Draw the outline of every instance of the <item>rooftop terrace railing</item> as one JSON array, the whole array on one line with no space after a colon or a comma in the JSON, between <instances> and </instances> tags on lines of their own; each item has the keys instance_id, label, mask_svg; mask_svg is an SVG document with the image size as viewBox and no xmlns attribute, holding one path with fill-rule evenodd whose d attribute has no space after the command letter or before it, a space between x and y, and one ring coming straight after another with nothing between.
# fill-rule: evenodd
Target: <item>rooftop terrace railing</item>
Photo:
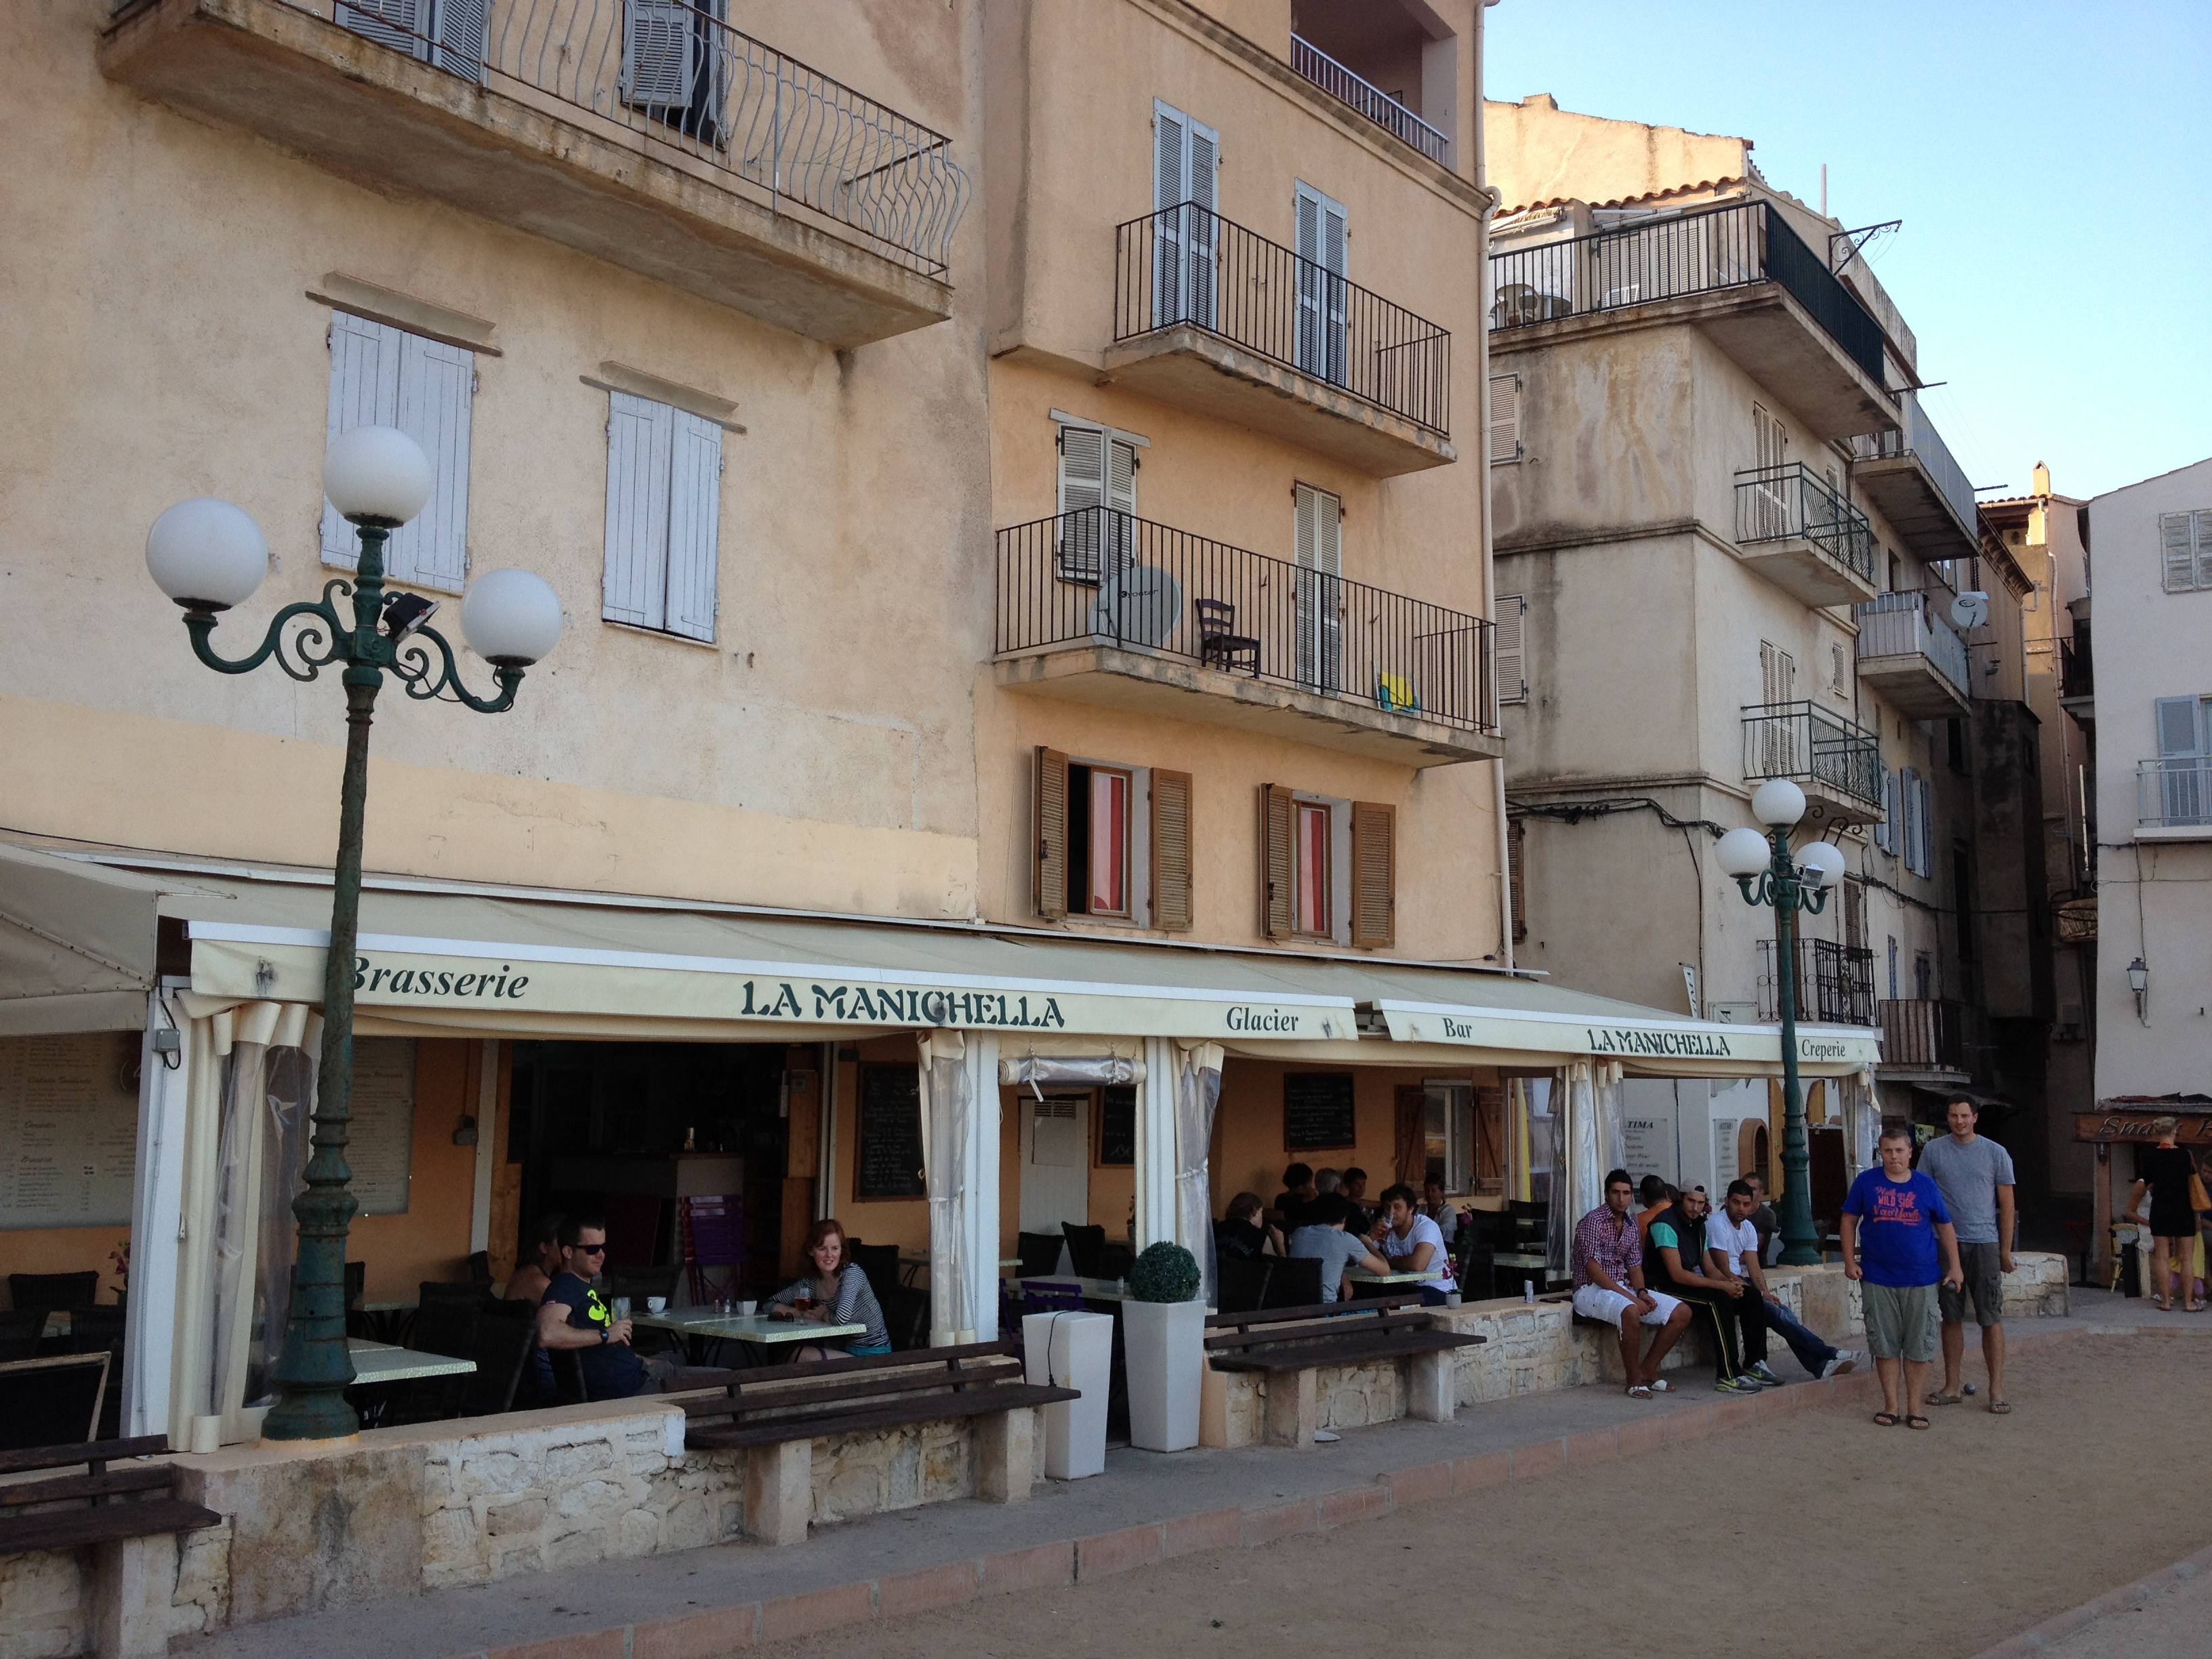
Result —
<instances>
[{"instance_id":1,"label":"rooftop terrace railing","mask_svg":"<svg viewBox=\"0 0 2212 1659\"><path fill-rule=\"evenodd\" d=\"M1194 204L1184 203L1124 223L1116 229L1115 339L1124 340L1176 325L1194 325L1272 360L1326 381L1442 434L1448 434L1449 417L1449 332L1308 258Z\"/></svg>"},{"instance_id":2,"label":"rooftop terrace railing","mask_svg":"<svg viewBox=\"0 0 2212 1659\"><path fill-rule=\"evenodd\" d=\"M1870 583L1874 580L1875 541L1869 520L1802 462L1747 471L1735 474L1736 541L1744 547L1779 540L1802 538L1814 544L1830 562Z\"/></svg>"},{"instance_id":3,"label":"rooftop terrace railing","mask_svg":"<svg viewBox=\"0 0 2212 1659\"><path fill-rule=\"evenodd\" d=\"M1449 139L1402 104L1294 33L1291 38L1291 66L1293 70L1431 159L1443 163L1449 152Z\"/></svg>"},{"instance_id":4,"label":"rooftop terrace railing","mask_svg":"<svg viewBox=\"0 0 2212 1659\"><path fill-rule=\"evenodd\" d=\"M1850 360L1877 386L1884 385L1884 341L1879 324L1793 230L1771 202L1753 201L1651 219L1577 238L1493 254L1492 327L1499 330L1768 282L1778 283L1797 301Z\"/></svg>"},{"instance_id":5,"label":"rooftop terrace railing","mask_svg":"<svg viewBox=\"0 0 2212 1659\"><path fill-rule=\"evenodd\" d=\"M433 8L424 0L283 0L489 88L544 94L653 149L665 146L727 182L762 194L773 211L796 206L904 266L941 279L969 192L969 178L951 159L947 137L727 25L721 0L489 0Z\"/></svg>"},{"instance_id":6,"label":"rooftop terrace railing","mask_svg":"<svg viewBox=\"0 0 2212 1659\"><path fill-rule=\"evenodd\" d=\"M1489 734L1497 729L1491 622L1103 507L1091 507L1003 529L996 536L994 653L1002 655L1068 644L1106 644L1172 657L1322 696L1370 702L1378 708Z\"/></svg>"}]
</instances>

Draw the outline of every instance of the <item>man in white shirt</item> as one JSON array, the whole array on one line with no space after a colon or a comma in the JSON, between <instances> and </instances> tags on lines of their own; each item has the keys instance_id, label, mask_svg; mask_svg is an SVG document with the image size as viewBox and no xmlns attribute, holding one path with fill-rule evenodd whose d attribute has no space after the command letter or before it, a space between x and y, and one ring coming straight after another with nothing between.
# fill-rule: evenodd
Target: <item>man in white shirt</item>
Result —
<instances>
[{"instance_id":1,"label":"man in white shirt","mask_svg":"<svg viewBox=\"0 0 2212 1659\"><path fill-rule=\"evenodd\" d=\"M1383 1212L1376 1236L1393 1272L1440 1273L1441 1276L1421 1284L1420 1292L1424 1305L1443 1306L1458 1287L1439 1224L1421 1212L1411 1186L1397 1182L1381 1194Z\"/></svg>"},{"instance_id":2,"label":"man in white shirt","mask_svg":"<svg viewBox=\"0 0 2212 1659\"><path fill-rule=\"evenodd\" d=\"M1783 1381L1765 1362L1765 1335L1769 1329L1781 1335L1803 1368L1817 1380L1852 1371L1860 1357L1855 1351L1835 1349L1806 1328L1770 1296L1759 1260L1759 1237L1751 1218L1759 1200L1751 1183L1739 1178L1727 1188L1723 1208L1709 1217L1705 1224L1707 1248L1715 1264L1723 1269L1723 1283L1739 1301L1747 1370L1764 1383L1778 1384Z\"/></svg>"}]
</instances>

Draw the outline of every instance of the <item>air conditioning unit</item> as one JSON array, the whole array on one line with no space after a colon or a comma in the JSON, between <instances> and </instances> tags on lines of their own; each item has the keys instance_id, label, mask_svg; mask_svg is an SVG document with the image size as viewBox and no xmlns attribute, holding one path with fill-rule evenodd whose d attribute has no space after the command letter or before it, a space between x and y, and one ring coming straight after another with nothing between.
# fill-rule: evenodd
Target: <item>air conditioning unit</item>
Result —
<instances>
[{"instance_id":1,"label":"air conditioning unit","mask_svg":"<svg viewBox=\"0 0 2212 1659\"><path fill-rule=\"evenodd\" d=\"M1708 1005L1708 1018L1714 1022L1729 1024L1760 1024L1759 1006L1755 1001L1738 1002L1711 1001Z\"/></svg>"}]
</instances>

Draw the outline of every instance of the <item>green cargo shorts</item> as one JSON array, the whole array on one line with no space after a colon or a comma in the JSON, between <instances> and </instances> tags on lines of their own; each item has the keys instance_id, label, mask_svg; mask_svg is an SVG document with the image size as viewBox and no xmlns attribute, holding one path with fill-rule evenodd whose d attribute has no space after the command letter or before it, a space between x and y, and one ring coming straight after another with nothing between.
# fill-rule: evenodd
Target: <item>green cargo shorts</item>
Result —
<instances>
[{"instance_id":1,"label":"green cargo shorts","mask_svg":"<svg viewBox=\"0 0 2212 1659\"><path fill-rule=\"evenodd\" d=\"M1921 1364L1933 1359L1938 1349L1937 1285L1891 1286L1862 1281L1865 1330L1870 1351L1876 1358L1904 1359Z\"/></svg>"}]
</instances>

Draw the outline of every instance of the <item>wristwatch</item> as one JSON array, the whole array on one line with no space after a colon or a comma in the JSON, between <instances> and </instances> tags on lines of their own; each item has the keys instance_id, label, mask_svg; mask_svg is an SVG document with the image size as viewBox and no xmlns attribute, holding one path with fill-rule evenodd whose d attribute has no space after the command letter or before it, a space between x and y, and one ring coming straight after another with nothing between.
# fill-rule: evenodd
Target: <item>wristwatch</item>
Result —
<instances>
[{"instance_id":1,"label":"wristwatch","mask_svg":"<svg viewBox=\"0 0 2212 1659\"><path fill-rule=\"evenodd\" d=\"M599 1344L605 1345L610 1340L611 1332L608 1328L600 1328L599 1331Z\"/></svg>"}]
</instances>

